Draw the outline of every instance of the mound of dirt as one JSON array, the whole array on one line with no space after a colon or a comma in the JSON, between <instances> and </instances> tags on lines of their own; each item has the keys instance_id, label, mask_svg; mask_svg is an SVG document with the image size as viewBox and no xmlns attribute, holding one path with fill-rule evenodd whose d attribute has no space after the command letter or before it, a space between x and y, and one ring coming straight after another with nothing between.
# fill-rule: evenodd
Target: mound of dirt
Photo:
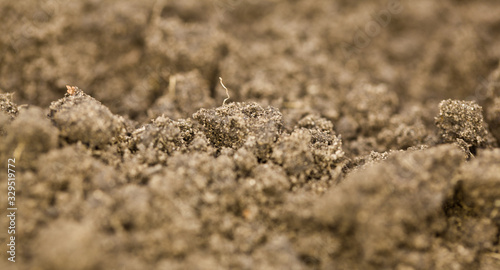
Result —
<instances>
[{"instance_id":1,"label":"mound of dirt","mask_svg":"<svg viewBox=\"0 0 500 270\"><path fill-rule=\"evenodd\" d=\"M31 1L0 1L0 21L6 30L0 37L0 155L3 187L15 187L15 234L9 209L0 216L1 269L433 269L500 269L500 49L500 7L496 1L327 1L237 1L210 0L168 1ZM13 193L0 192L0 202L12 201ZM15 159L15 173L7 174L8 162ZM15 254L9 253L11 238L15 237Z\"/></svg>"}]
</instances>

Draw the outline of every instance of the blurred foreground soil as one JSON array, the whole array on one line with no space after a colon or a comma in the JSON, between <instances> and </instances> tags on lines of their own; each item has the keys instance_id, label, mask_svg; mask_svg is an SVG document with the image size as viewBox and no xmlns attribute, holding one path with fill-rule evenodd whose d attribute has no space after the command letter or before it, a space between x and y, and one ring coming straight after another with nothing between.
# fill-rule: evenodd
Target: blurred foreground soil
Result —
<instances>
[{"instance_id":1,"label":"blurred foreground soil","mask_svg":"<svg viewBox=\"0 0 500 270\"><path fill-rule=\"evenodd\" d=\"M0 1L0 158L1 166L0 269L453 269L500 269L500 6L496 0L397 1L257 0L33 1ZM16 159L16 263L8 262L7 172L7 159ZM223 104L226 94L218 78L222 77L231 97Z\"/></svg>"}]
</instances>

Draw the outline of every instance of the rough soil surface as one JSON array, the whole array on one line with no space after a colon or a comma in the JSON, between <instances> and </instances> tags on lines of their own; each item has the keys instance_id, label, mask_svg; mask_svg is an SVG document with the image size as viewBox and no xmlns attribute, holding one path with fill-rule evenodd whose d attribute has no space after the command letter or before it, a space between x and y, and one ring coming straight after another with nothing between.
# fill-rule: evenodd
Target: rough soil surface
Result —
<instances>
[{"instance_id":1,"label":"rough soil surface","mask_svg":"<svg viewBox=\"0 0 500 270\"><path fill-rule=\"evenodd\" d=\"M496 0L462 1L455 0L435 1L257 0L31 1L0 1L0 96L0 160L1 164L0 269L399 269L500 269L500 6ZM16 264L7 261L7 159L16 158ZM224 103L227 95L218 78L222 77L231 97Z\"/></svg>"}]
</instances>

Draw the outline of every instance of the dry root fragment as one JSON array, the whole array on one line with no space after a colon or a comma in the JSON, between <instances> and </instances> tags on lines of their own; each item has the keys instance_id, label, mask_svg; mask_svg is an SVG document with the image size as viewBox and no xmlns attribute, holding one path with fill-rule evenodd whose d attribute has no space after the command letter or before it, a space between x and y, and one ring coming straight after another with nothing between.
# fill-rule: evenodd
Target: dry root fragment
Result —
<instances>
[{"instance_id":1,"label":"dry root fragment","mask_svg":"<svg viewBox=\"0 0 500 270\"><path fill-rule=\"evenodd\" d=\"M228 98L224 99L222 106L224 106L226 101L230 98L228 91L228 90L223 83L222 79L223 78L219 77L220 82L223 88L225 89L227 97Z\"/></svg>"}]
</instances>

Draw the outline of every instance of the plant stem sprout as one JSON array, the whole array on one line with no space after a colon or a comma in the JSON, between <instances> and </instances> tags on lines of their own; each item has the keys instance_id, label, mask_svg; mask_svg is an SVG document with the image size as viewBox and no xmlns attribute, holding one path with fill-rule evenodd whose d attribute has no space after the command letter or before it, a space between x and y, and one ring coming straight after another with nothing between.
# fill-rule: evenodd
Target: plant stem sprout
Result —
<instances>
[{"instance_id":1,"label":"plant stem sprout","mask_svg":"<svg viewBox=\"0 0 500 270\"><path fill-rule=\"evenodd\" d=\"M226 101L230 98L228 91L228 90L224 84L223 85L223 81L221 77L219 77L220 83L225 90L226 92L227 97L228 98L224 99L222 106L224 106Z\"/></svg>"}]
</instances>

